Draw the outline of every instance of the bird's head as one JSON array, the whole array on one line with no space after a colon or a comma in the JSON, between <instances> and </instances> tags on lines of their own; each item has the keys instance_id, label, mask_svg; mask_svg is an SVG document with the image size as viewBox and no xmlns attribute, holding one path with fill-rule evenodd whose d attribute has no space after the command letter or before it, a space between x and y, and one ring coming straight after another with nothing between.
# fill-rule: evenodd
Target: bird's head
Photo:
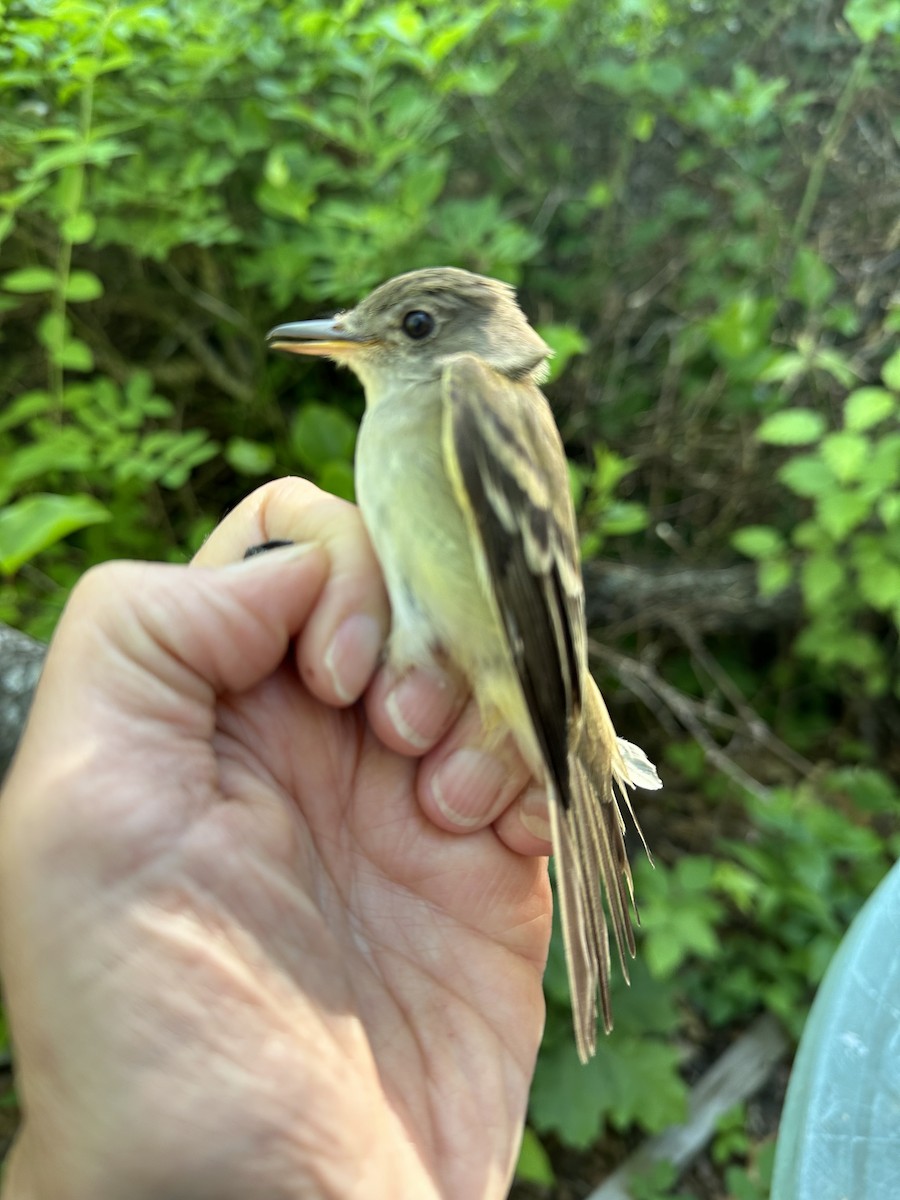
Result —
<instances>
[{"instance_id":1,"label":"bird's head","mask_svg":"<svg viewBox=\"0 0 900 1200\"><path fill-rule=\"evenodd\" d=\"M473 353L491 367L513 379L540 382L546 375L546 362L552 351L531 327L516 301L514 290L506 284L456 268L429 268L406 273L381 285L355 307L327 320L304 321L277 326L266 337L271 348L302 354L329 357L351 368L360 377L371 399L390 384L427 382L439 378L446 360L460 353Z\"/></svg>"}]
</instances>

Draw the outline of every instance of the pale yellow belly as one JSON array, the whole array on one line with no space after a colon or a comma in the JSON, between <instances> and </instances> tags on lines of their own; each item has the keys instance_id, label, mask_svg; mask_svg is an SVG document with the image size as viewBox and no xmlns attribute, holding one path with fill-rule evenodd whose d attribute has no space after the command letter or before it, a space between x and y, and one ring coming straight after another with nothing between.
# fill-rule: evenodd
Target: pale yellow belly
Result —
<instances>
[{"instance_id":1,"label":"pale yellow belly","mask_svg":"<svg viewBox=\"0 0 900 1200\"><path fill-rule=\"evenodd\" d=\"M411 428L380 420L381 412L367 413L357 449L356 481L357 499L384 576L392 607L392 626L388 657L399 668L446 655L468 680L487 724L492 730L516 729L522 750L530 760L534 757L533 734L506 637L493 603L480 580L470 533L444 472L438 425L417 435Z\"/></svg>"}]
</instances>

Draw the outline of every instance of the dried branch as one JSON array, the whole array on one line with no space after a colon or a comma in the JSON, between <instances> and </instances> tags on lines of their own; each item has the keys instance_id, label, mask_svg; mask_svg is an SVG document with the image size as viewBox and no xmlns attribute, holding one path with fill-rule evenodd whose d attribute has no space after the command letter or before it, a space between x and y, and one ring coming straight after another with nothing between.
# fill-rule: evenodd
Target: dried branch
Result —
<instances>
[{"instance_id":1,"label":"dried branch","mask_svg":"<svg viewBox=\"0 0 900 1200\"><path fill-rule=\"evenodd\" d=\"M689 1113L687 1121L647 1140L601 1186L590 1193L586 1200L633 1200L628 1180L656 1162L665 1161L682 1170L699 1154L714 1135L719 1121L723 1115L759 1090L788 1053L788 1039L775 1019L769 1014L757 1020L722 1056L693 1088L689 1100Z\"/></svg>"}]
</instances>

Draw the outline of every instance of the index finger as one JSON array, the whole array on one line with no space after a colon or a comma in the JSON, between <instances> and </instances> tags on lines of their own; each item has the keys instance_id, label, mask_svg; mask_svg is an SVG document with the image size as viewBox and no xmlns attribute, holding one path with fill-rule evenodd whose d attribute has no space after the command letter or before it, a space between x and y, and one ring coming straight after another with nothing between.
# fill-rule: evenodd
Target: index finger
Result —
<instances>
[{"instance_id":1,"label":"index finger","mask_svg":"<svg viewBox=\"0 0 900 1200\"><path fill-rule=\"evenodd\" d=\"M213 532L193 560L193 565L217 566L241 560L248 549L274 539L319 544L330 557L330 573L319 600L300 637L297 650L298 667L305 684L318 699L335 706L349 706L360 697L373 673L390 626L390 609L377 560L356 506L321 490L307 480L289 477L263 485L235 507Z\"/></svg>"}]
</instances>

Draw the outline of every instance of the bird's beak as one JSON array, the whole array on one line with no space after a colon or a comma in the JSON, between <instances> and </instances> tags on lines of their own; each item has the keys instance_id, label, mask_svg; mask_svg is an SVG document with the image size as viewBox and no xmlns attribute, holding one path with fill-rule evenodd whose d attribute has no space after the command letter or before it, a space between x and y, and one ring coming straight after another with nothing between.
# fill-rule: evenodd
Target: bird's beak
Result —
<instances>
[{"instance_id":1,"label":"bird's beak","mask_svg":"<svg viewBox=\"0 0 900 1200\"><path fill-rule=\"evenodd\" d=\"M355 336L342 329L336 319L320 319L279 325L268 332L267 341L270 348L303 355L343 357L367 344L365 340Z\"/></svg>"}]
</instances>

